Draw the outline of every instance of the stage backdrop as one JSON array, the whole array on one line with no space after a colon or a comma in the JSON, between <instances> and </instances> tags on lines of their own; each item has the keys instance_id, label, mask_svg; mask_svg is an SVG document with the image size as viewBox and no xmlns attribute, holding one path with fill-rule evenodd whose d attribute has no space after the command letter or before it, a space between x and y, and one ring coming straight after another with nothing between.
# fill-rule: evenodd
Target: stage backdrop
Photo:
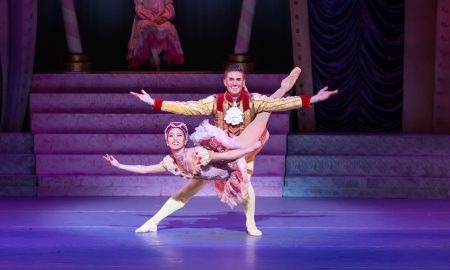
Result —
<instances>
[{"instance_id":1,"label":"stage backdrop","mask_svg":"<svg viewBox=\"0 0 450 270\"><path fill-rule=\"evenodd\" d=\"M315 0L308 2L310 25L313 77L315 91L326 85L341 89L340 95L316 107L316 131L401 131L402 125L403 47L404 25L404 0L347 0L343 1Z\"/></svg>"},{"instance_id":2,"label":"stage backdrop","mask_svg":"<svg viewBox=\"0 0 450 270\"><path fill-rule=\"evenodd\" d=\"M179 70L222 71L224 62L228 54L233 52L242 1L238 0L215 1L207 0L174 0L174 6L177 14L174 23L178 31L185 55L185 64L180 66L173 66L172 70ZM82 43L84 50L94 62L96 70L103 71L126 70L127 64L125 59L127 51L127 47L134 15L134 4L132 0L75 0ZM288 72L292 67L292 52L289 10L289 1L257 0L250 51L256 60L257 71L268 72ZM58 71L67 51L66 47L63 22L59 0L39 1L37 43L35 71L39 72Z\"/></svg>"},{"instance_id":3,"label":"stage backdrop","mask_svg":"<svg viewBox=\"0 0 450 270\"><path fill-rule=\"evenodd\" d=\"M403 47L404 25L404 0L317 0L308 2L314 87L316 91L325 85L340 89L341 93L336 97L315 107L317 131L363 131L372 132L401 131L402 125ZM174 0L177 16L174 22L178 30L185 54L186 63L181 66L175 66L172 70L191 71L223 71L223 63L227 56L233 49L242 0L213 1L207 0ZM125 59L129 35L134 14L134 5L132 0L76 0L82 42L86 52L92 59L97 71L114 71L127 69ZM257 72L288 72L292 67L292 52L289 1L258 0L256 10L250 50L256 59ZM59 0L39 1L37 45L37 54L35 64L35 72L57 71L66 53L66 47Z\"/></svg>"}]
</instances>

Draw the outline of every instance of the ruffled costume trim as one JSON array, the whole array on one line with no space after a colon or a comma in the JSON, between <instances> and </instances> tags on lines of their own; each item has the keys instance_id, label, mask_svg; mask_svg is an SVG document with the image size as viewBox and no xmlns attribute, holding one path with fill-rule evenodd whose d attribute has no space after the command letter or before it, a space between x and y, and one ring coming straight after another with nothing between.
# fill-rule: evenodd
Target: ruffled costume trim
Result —
<instances>
[{"instance_id":1,"label":"ruffled costume trim","mask_svg":"<svg viewBox=\"0 0 450 270\"><path fill-rule=\"evenodd\" d=\"M214 180L216 194L222 202L228 204L231 208L245 201L248 197L248 178L246 172L246 162L244 157L229 163L230 168L234 168L227 180ZM210 124L208 120L205 120L196 128L194 133L190 135L190 139L196 144L208 150L216 152L222 152L238 148L239 146L234 139L230 137L222 130Z\"/></svg>"}]
</instances>

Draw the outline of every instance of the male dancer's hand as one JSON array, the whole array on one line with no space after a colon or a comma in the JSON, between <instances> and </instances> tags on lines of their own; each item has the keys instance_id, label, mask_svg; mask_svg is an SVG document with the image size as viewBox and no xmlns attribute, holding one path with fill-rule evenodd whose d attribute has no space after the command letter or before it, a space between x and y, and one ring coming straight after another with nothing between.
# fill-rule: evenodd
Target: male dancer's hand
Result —
<instances>
[{"instance_id":1,"label":"male dancer's hand","mask_svg":"<svg viewBox=\"0 0 450 270\"><path fill-rule=\"evenodd\" d=\"M312 96L310 102L311 104L319 102L325 100L338 93L338 90L328 91L328 86L326 86L320 90L316 95Z\"/></svg>"},{"instance_id":2,"label":"male dancer's hand","mask_svg":"<svg viewBox=\"0 0 450 270\"><path fill-rule=\"evenodd\" d=\"M154 99L152 99L150 95L143 89L141 89L141 94L137 93L131 91L130 94L138 98L145 103L151 106L155 105L154 104Z\"/></svg>"}]
</instances>

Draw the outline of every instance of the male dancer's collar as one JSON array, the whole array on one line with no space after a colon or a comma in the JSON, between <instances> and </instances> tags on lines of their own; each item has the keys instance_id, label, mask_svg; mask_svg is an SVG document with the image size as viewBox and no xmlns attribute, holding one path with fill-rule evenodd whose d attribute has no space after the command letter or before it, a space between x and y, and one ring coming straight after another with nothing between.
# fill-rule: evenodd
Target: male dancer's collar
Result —
<instances>
[{"instance_id":1,"label":"male dancer's collar","mask_svg":"<svg viewBox=\"0 0 450 270\"><path fill-rule=\"evenodd\" d=\"M243 99L248 99L249 95L247 90L245 89L243 89L239 95L236 100L232 100L234 99L233 98L228 92L225 93L225 97L229 104L233 104L233 101L236 101L234 102L238 103Z\"/></svg>"},{"instance_id":2,"label":"male dancer's collar","mask_svg":"<svg viewBox=\"0 0 450 270\"><path fill-rule=\"evenodd\" d=\"M238 104L242 101L243 101L243 110L246 111L249 109L249 104L250 96L248 90L245 88L244 87L236 100L233 100L233 97L227 92L223 95L227 101L230 106L232 106L234 101ZM220 101L220 98L219 99Z\"/></svg>"},{"instance_id":3,"label":"male dancer's collar","mask_svg":"<svg viewBox=\"0 0 450 270\"><path fill-rule=\"evenodd\" d=\"M233 97L227 92L225 93L225 97L227 101L231 106L226 112L226 114L224 118L225 122L229 125L235 126L243 123L244 121L243 117L244 115L243 113L239 108L237 104L241 101L243 101L244 105L243 107L244 111L248 109L249 97L248 93L246 89L243 89L240 94L237 98L233 100Z\"/></svg>"},{"instance_id":4,"label":"male dancer's collar","mask_svg":"<svg viewBox=\"0 0 450 270\"><path fill-rule=\"evenodd\" d=\"M225 103L228 103L228 107L233 106L233 99L229 93L225 92L217 95L217 110L220 112L224 112L224 107ZM245 111L249 110L250 106L249 104L250 100L250 96L246 88L244 88L238 97L236 101L236 103L240 103L240 101L242 101L243 111Z\"/></svg>"}]
</instances>

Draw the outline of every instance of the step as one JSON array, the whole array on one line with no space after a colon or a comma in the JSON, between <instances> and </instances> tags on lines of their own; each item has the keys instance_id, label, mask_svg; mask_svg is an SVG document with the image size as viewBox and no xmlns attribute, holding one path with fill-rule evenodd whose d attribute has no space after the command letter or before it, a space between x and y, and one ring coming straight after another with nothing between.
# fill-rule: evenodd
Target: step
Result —
<instances>
[{"instance_id":1,"label":"step","mask_svg":"<svg viewBox=\"0 0 450 270\"><path fill-rule=\"evenodd\" d=\"M164 72L154 73L53 73L33 74L31 85L31 93L38 93L127 93L130 91L139 91L144 88L150 92L193 93L212 94L225 91L223 83L224 76L223 73L206 73L202 72L196 73L189 72L183 73L179 72L175 73ZM281 80L287 76L289 71L285 74L246 74L246 84L250 92L271 93L280 87Z\"/></svg>"},{"instance_id":2,"label":"step","mask_svg":"<svg viewBox=\"0 0 450 270\"><path fill-rule=\"evenodd\" d=\"M405 188L410 189L414 188L421 189L450 189L450 178L438 177L425 177L399 176L395 177L381 176L363 176L287 176L285 179L285 188L337 188L335 189L343 188L387 188L394 189Z\"/></svg>"},{"instance_id":3,"label":"step","mask_svg":"<svg viewBox=\"0 0 450 270\"><path fill-rule=\"evenodd\" d=\"M408 199L450 199L450 189L435 189L401 188L396 189L384 188L318 188L310 187L302 188L298 187L290 188L283 188L283 197L339 197L370 198L385 198Z\"/></svg>"},{"instance_id":4,"label":"step","mask_svg":"<svg viewBox=\"0 0 450 270\"><path fill-rule=\"evenodd\" d=\"M118 94L111 93L107 94L101 93L32 93L30 96L30 112L33 113L150 113L155 112L147 105L128 93ZM149 93L155 98L159 98L172 101L180 101L199 100L208 96L204 94L176 93Z\"/></svg>"},{"instance_id":5,"label":"step","mask_svg":"<svg viewBox=\"0 0 450 270\"><path fill-rule=\"evenodd\" d=\"M34 137L35 154L103 154L107 153L116 154L165 154L169 153L169 149L165 144L165 139L163 134L36 134ZM286 135L272 134L260 154L285 155L286 151ZM193 147L190 141L187 147Z\"/></svg>"},{"instance_id":6,"label":"step","mask_svg":"<svg viewBox=\"0 0 450 270\"><path fill-rule=\"evenodd\" d=\"M134 175L117 175L113 176L109 175L95 176L90 175L84 176L61 175L59 176L39 176L39 186L89 186L93 187L95 186L104 187L127 186L131 187L136 186L148 188L159 186L170 187L170 189L179 188L188 182L188 180L180 177L168 174L163 176L157 175L141 175L138 174ZM259 187L270 187L283 185L284 177L278 176L252 176L251 180L253 184Z\"/></svg>"},{"instance_id":7,"label":"step","mask_svg":"<svg viewBox=\"0 0 450 270\"><path fill-rule=\"evenodd\" d=\"M37 194L37 187L35 186L0 186L0 197L7 196L32 196L36 196Z\"/></svg>"},{"instance_id":8,"label":"step","mask_svg":"<svg viewBox=\"0 0 450 270\"><path fill-rule=\"evenodd\" d=\"M447 156L345 156L329 155L325 156L319 155L300 156L296 155L288 155L286 159L286 175L291 176L300 175L311 176L325 176L329 175L340 176L403 176L426 177L450 177L450 158Z\"/></svg>"},{"instance_id":9,"label":"step","mask_svg":"<svg viewBox=\"0 0 450 270\"><path fill-rule=\"evenodd\" d=\"M35 187L37 184L37 179L35 175L0 175L0 187L11 186L30 186Z\"/></svg>"},{"instance_id":10,"label":"step","mask_svg":"<svg viewBox=\"0 0 450 270\"><path fill-rule=\"evenodd\" d=\"M30 95L30 112L33 113L150 113L154 111L149 106L128 93L119 94L89 93L34 93ZM182 94L178 93L174 94L154 93L156 94L150 94L155 98L161 98L167 100L183 101L196 100L206 97L204 94Z\"/></svg>"},{"instance_id":11,"label":"step","mask_svg":"<svg viewBox=\"0 0 450 270\"><path fill-rule=\"evenodd\" d=\"M169 196L178 190L187 183L187 180L174 176L155 176L150 175L146 176L43 176L39 177L39 183L38 192L39 196ZM252 182L257 196L272 196L277 197L281 196L283 181L283 177L276 177L268 176L262 177L254 176ZM212 183L198 193L197 196L215 196L215 192Z\"/></svg>"},{"instance_id":12,"label":"step","mask_svg":"<svg viewBox=\"0 0 450 270\"><path fill-rule=\"evenodd\" d=\"M35 156L32 154L0 154L0 175L35 175Z\"/></svg>"},{"instance_id":13,"label":"step","mask_svg":"<svg viewBox=\"0 0 450 270\"><path fill-rule=\"evenodd\" d=\"M112 167L103 159L102 155L36 155L36 171L38 176L61 175L136 175L133 173L129 172ZM255 176L284 176L285 168L285 155L262 155L257 157L255 164ZM125 164L156 164L160 162L165 155L116 155L116 158L121 162ZM170 173L167 172L159 175L167 175Z\"/></svg>"},{"instance_id":14,"label":"step","mask_svg":"<svg viewBox=\"0 0 450 270\"><path fill-rule=\"evenodd\" d=\"M450 151L450 135L418 134L378 134L374 135L354 134L338 135L313 133L315 134L290 134L288 137L288 154L292 155L299 154L312 155L310 154L324 155L328 154L335 155L429 155L431 152L434 155L449 155Z\"/></svg>"},{"instance_id":15,"label":"step","mask_svg":"<svg viewBox=\"0 0 450 270\"><path fill-rule=\"evenodd\" d=\"M30 133L0 133L0 153L33 153L33 135Z\"/></svg>"},{"instance_id":16,"label":"step","mask_svg":"<svg viewBox=\"0 0 450 270\"><path fill-rule=\"evenodd\" d=\"M166 113L152 114L65 114L67 113L57 114L36 113L31 115L31 128L33 134L42 133L125 133L162 133L165 128L170 121L181 121L186 123L191 131L201 123L207 117L203 116L193 116L175 115ZM268 124L268 130L273 134L287 134L289 131L289 114L272 114ZM214 123L211 119L209 123Z\"/></svg>"},{"instance_id":17,"label":"step","mask_svg":"<svg viewBox=\"0 0 450 270\"><path fill-rule=\"evenodd\" d=\"M380 198L418 198L437 199L450 198L450 178L428 177L385 177L363 176L302 176L292 177L290 176L285 178L285 185L283 189L283 196L294 197L357 197Z\"/></svg>"},{"instance_id":18,"label":"step","mask_svg":"<svg viewBox=\"0 0 450 270\"><path fill-rule=\"evenodd\" d=\"M0 196L35 196L37 193L37 180L36 176L32 175L0 175Z\"/></svg>"}]
</instances>

